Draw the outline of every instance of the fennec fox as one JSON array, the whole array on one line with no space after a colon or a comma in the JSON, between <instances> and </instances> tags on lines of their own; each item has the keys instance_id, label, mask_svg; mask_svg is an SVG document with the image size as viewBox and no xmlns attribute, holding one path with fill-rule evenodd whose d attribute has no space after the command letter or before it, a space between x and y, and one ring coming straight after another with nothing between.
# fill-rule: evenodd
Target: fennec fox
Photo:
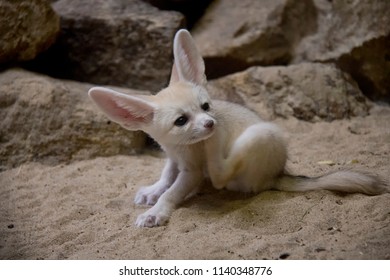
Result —
<instances>
[{"instance_id":1,"label":"fennec fox","mask_svg":"<svg viewBox=\"0 0 390 280\"><path fill-rule=\"evenodd\" d=\"M189 32L185 30L179 30L174 39L174 63L169 85L155 96L127 95L106 88L96 87L90 89L89 95L101 110L113 121L118 123L128 130L143 130L159 143L168 157L160 179L153 185L141 188L136 195L135 204L155 205L137 218L136 225L142 227L151 227L163 225L167 222L173 210L189 195L196 193L206 177L210 178L214 187L218 189L226 188L230 190L246 192L259 192L271 189L287 191L306 191L318 189L324 189L345 192L359 192L372 195L386 192L375 177L352 171L340 171L316 178L296 177L289 175L284 171L287 155L285 142L281 131L276 125L264 121L252 111L236 104L222 101L211 100L206 89L205 65Z\"/></svg>"}]
</instances>

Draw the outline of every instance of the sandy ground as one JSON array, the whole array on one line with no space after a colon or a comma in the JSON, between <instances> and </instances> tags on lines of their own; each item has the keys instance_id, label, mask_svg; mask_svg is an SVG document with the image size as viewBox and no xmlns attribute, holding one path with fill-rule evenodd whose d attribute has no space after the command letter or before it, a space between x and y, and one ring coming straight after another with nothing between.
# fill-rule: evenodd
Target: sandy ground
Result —
<instances>
[{"instance_id":1,"label":"sandy ground","mask_svg":"<svg viewBox=\"0 0 390 280\"><path fill-rule=\"evenodd\" d=\"M38 163L28 163L17 168L0 173L0 259L279 259L390 259L390 194L367 196L359 194L342 195L325 191L317 191L305 193L291 193L268 191L253 196L225 191L216 191L206 185L201 193L190 199L174 212L168 225L157 228L138 228L134 226L135 218L148 207L135 206L132 201L139 186L147 185L157 181L165 159L150 155L120 156L75 162L69 165L45 166ZM331 122L309 123L292 119L275 121L290 133L290 158L287 166L294 174L315 175L341 168L354 168L377 173L385 180L390 181L390 108L375 107L369 117ZM326 160L335 162L332 166L317 163Z\"/></svg>"}]
</instances>

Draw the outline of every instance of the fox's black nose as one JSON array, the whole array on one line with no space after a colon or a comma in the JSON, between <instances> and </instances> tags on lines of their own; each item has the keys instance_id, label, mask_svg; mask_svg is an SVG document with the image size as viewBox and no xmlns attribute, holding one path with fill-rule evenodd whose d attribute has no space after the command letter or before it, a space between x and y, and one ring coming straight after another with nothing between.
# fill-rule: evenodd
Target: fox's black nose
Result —
<instances>
[{"instance_id":1,"label":"fox's black nose","mask_svg":"<svg viewBox=\"0 0 390 280\"><path fill-rule=\"evenodd\" d=\"M214 121L212 120L208 120L204 123L204 127L210 129L214 126Z\"/></svg>"}]
</instances>

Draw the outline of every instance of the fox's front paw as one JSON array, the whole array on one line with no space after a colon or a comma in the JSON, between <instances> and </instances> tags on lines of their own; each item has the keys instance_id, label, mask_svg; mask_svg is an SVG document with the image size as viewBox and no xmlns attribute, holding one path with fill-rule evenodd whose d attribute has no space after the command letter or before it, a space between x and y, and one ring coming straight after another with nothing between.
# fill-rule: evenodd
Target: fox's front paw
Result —
<instances>
[{"instance_id":1,"label":"fox's front paw","mask_svg":"<svg viewBox=\"0 0 390 280\"><path fill-rule=\"evenodd\" d=\"M154 185L147 187L142 187L137 193L134 200L135 204L142 205L142 204L153 205L157 202L159 198L165 190L165 189L159 187Z\"/></svg>"},{"instance_id":2,"label":"fox's front paw","mask_svg":"<svg viewBox=\"0 0 390 280\"><path fill-rule=\"evenodd\" d=\"M138 216L137 220L136 221L136 226L141 227L154 227L161 226L167 223L169 219L169 217L160 213L153 213L152 208L144 213Z\"/></svg>"}]
</instances>

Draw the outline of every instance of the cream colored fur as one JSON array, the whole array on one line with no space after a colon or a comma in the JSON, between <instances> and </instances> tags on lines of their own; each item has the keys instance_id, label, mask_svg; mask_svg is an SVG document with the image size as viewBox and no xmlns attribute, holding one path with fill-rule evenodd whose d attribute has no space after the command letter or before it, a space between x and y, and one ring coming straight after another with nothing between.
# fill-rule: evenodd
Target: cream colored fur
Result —
<instances>
[{"instance_id":1,"label":"cream colored fur","mask_svg":"<svg viewBox=\"0 0 390 280\"><path fill-rule=\"evenodd\" d=\"M101 110L112 120L131 130L143 130L158 142L166 153L168 159L160 179L155 184L140 189L135 198L135 203L153 205L149 210L139 216L136 222L136 226L147 227L161 226L167 222L173 210L186 198L197 191L206 177L210 178L215 188L247 192L259 192L271 189L277 189L287 191L304 191L323 189L346 192L360 192L368 194L377 194L387 191L380 183L376 177L352 171L341 171L316 178L296 177L286 174L285 167L287 156L286 146L282 132L276 125L262 120L253 112L241 106L223 101L211 100L205 87L206 83L204 63L198 52L190 34L185 30L179 30L174 38L174 56L175 60L169 86L154 96L136 96L126 95L106 88L96 87L89 90L89 95Z\"/></svg>"}]
</instances>

